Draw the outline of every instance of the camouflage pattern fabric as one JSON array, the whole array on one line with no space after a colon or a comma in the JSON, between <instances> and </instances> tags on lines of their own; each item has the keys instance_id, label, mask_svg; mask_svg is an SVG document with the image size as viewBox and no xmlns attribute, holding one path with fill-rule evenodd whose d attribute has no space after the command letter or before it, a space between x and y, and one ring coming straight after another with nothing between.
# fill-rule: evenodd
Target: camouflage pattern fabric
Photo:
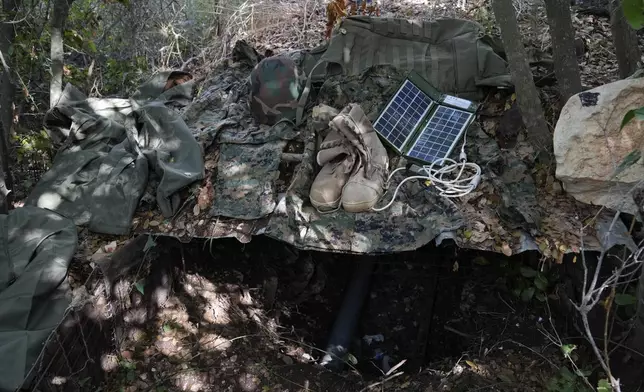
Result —
<instances>
[{"instance_id":1,"label":"camouflage pattern fabric","mask_svg":"<svg viewBox=\"0 0 644 392\"><path fill-rule=\"evenodd\" d=\"M218 154L216 172L213 178L214 198L210 212L212 216L227 217L249 220L261 218L271 213L276 206L276 181L279 175L279 167L282 152L287 142L295 138L298 134L289 122L280 122L272 126L254 123L249 109L248 99L251 86L243 81L249 71L247 67L223 72L211 81L194 104L186 112L184 117L189 125L197 135L209 139L205 149L216 147ZM280 64L286 60L280 59Z\"/></svg>"},{"instance_id":2,"label":"camouflage pattern fabric","mask_svg":"<svg viewBox=\"0 0 644 392\"><path fill-rule=\"evenodd\" d=\"M250 77L250 94L249 103L251 112L256 121L263 124L272 125L283 118L294 120L299 97L305 85L306 77L300 67L289 57L284 55L262 59L252 71Z\"/></svg>"},{"instance_id":3,"label":"camouflage pattern fabric","mask_svg":"<svg viewBox=\"0 0 644 392\"><path fill-rule=\"evenodd\" d=\"M453 241L460 247L512 254L533 250L558 260L565 254L580 251L580 221L596 216L584 234L585 250L598 250L604 245L625 244L635 246L621 220L613 230L613 235L605 236L611 217L592 206L582 205L564 194L553 195L534 183L531 171L525 163L535 152L522 145L510 150L502 150L496 141L474 123L467 131L467 157L482 167L482 181L475 191L459 200L439 197L434 189L422 186L419 182L409 181L401 187L394 203L386 211L352 214L342 210L321 215L311 206L308 196L311 185L319 169L315 161L319 136L311 116L313 106L323 102L340 110L349 103L358 103L372 122L402 81L406 73L388 65L371 67L358 74L329 76L311 99L305 113L305 121L298 131L287 121L271 126L255 123L249 111L247 78L253 66L223 67L213 71L214 77L207 82L198 98L184 114L184 119L203 146L205 152L206 180L192 193L201 195L211 181L213 189L207 210L195 208L196 201L188 199L186 206L172 221L163 221L156 213L141 211L135 218L135 232L169 235L181 238L210 238L233 237L245 243L257 235L265 235L288 243L300 249L359 254L395 253L414 250L431 242ZM406 176L400 172L392 180L378 207L388 203L396 187ZM285 152L301 154L301 162L286 165L280 157ZM390 152L392 170L406 164L405 160ZM308 58L300 52L288 54L297 63Z\"/></svg>"}]
</instances>

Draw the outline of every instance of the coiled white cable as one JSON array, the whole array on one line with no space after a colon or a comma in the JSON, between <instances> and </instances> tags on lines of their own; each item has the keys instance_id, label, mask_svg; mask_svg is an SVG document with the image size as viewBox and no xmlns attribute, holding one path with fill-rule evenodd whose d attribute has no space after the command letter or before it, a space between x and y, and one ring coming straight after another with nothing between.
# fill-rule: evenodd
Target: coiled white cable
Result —
<instances>
[{"instance_id":1,"label":"coiled white cable","mask_svg":"<svg viewBox=\"0 0 644 392\"><path fill-rule=\"evenodd\" d=\"M416 179L428 181L439 191L439 195L449 198L461 197L466 195L473 191L479 185L481 178L481 170L480 166L472 162L467 162L467 157L465 151L465 139L464 139L459 157L459 162L448 158L435 162L430 165L425 165L420 168L427 174L423 175L410 176L401 181L396 188L390 202L383 207L377 208L372 208L373 211L382 211L390 207L393 203L401 186L407 181ZM387 180L388 185L394 174L401 170L406 170L406 167L401 167L394 170L389 176ZM473 174L463 177L466 167L473 171ZM458 170L458 174L450 180L447 176L452 174ZM440 168L434 169L435 164L441 164Z\"/></svg>"}]
</instances>

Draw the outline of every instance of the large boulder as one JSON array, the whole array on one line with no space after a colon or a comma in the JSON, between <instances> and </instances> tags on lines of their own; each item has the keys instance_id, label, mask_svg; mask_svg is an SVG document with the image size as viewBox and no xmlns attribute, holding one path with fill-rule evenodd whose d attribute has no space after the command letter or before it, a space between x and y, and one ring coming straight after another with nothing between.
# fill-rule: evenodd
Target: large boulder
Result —
<instances>
[{"instance_id":1,"label":"large boulder","mask_svg":"<svg viewBox=\"0 0 644 392\"><path fill-rule=\"evenodd\" d=\"M627 155L637 149L641 150L644 145L644 122L635 117L620 131L620 126L626 113L630 110L644 106L644 78L619 80L571 97L564 107L557 122L554 133L554 150L556 161L556 177L562 181L565 190L579 201L591 204L601 205L625 212L635 214L637 210L630 193L634 185L639 181L644 180L644 166L640 161L628 167L615 177L616 169L624 160Z\"/></svg>"}]
</instances>

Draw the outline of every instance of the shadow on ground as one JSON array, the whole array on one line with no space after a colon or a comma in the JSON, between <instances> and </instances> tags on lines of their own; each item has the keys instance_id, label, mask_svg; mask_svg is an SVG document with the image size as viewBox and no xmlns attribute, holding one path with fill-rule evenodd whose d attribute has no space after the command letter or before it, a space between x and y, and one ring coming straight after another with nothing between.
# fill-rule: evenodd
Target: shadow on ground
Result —
<instances>
[{"instance_id":1,"label":"shadow on ground","mask_svg":"<svg viewBox=\"0 0 644 392\"><path fill-rule=\"evenodd\" d=\"M552 296L552 310L537 300L524 301L513 293L521 280L510 271L517 266L535 264L529 255L506 258L500 255L462 251L450 246L428 246L415 252L376 257L370 292L365 304L344 371L338 374L317 366L358 257L319 252L300 252L280 242L259 236L246 245L233 240L197 241L185 245L171 238L159 238L142 263L134 264L122 278L112 280L110 294L101 291L107 280L100 278L86 284L88 296L84 307L64 322L37 375L42 391L84 390L119 391L320 391L402 390L419 391L546 391L548 385L565 378L560 369L566 365L558 344L558 333L567 334L570 321ZM579 363L588 357L580 344ZM555 284L547 290L554 295L558 290ZM404 360L402 365L385 375Z\"/></svg>"}]
</instances>

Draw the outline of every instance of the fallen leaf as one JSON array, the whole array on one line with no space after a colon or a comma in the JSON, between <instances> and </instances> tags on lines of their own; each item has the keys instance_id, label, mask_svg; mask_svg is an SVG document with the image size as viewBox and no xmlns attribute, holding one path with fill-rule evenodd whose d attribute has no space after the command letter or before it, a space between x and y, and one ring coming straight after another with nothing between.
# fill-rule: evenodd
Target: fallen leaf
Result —
<instances>
[{"instance_id":1,"label":"fallen leaf","mask_svg":"<svg viewBox=\"0 0 644 392\"><path fill-rule=\"evenodd\" d=\"M206 170L211 170L215 168L217 164L218 163L214 160L207 160L206 162L205 160L204 166Z\"/></svg>"},{"instance_id":2,"label":"fallen leaf","mask_svg":"<svg viewBox=\"0 0 644 392\"><path fill-rule=\"evenodd\" d=\"M503 254L509 257L510 256L513 254L512 250L508 243L503 243L502 246L502 250Z\"/></svg>"},{"instance_id":3,"label":"fallen leaf","mask_svg":"<svg viewBox=\"0 0 644 392\"><path fill-rule=\"evenodd\" d=\"M104 248L105 252L110 253L114 252L116 250L117 246L117 241L113 241L108 244L104 246Z\"/></svg>"},{"instance_id":4,"label":"fallen leaf","mask_svg":"<svg viewBox=\"0 0 644 392\"><path fill-rule=\"evenodd\" d=\"M157 220L153 220L149 222L149 226L150 226L154 227L159 226L160 222L156 221Z\"/></svg>"},{"instance_id":5,"label":"fallen leaf","mask_svg":"<svg viewBox=\"0 0 644 392\"><path fill-rule=\"evenodd\" d=\"M199 204L195 204L194 208L193 209L193 213L196 217L197 216L200 214L201 210Z\"/></svg>"}]
</instances>

